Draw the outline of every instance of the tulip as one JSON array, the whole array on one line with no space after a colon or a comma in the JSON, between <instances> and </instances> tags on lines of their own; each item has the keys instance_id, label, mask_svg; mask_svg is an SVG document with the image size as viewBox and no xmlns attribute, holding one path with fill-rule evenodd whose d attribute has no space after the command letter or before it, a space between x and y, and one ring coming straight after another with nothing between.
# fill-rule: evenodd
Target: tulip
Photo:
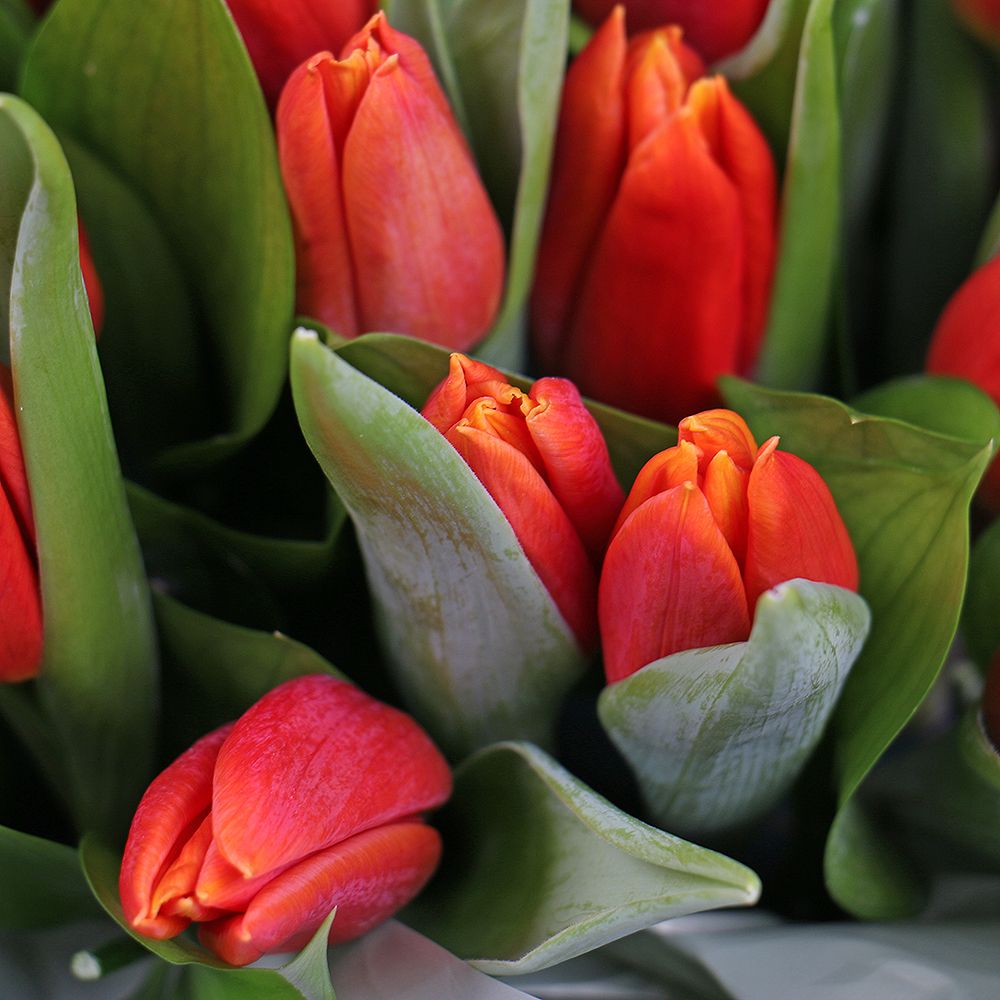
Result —
<instances>
[{"instance_id":1,"label":"tulip","mask_svg":"<svg viewBox=\"0 0 1000 1000\"><path fill-rule=\"evenodd\" d=\"M626 41L623 11L617 7L569 69L557 135L552 185L541 242L532 306L536 353L542 366L568 374L583 392L632 411L671 421L717 402L716 379L722 373L747 373L754 363L767 316L776 242L776 179L771 153L757 126L720 77L697 79L703 68L700 58L682 42L678 28L667 28Z\"/></svg>"},{"instance_id":2,"label":"tulip","mask_svg":"<svg viewBox=\"0 0 1000 1000\"><path fill-rule=\"evenodd\" d=\"M501 373L487 365L453 353L448 375L431 395L421 412L459 452L509 521L526 556L584 649L595 643L597 574L609 534L622 504L623 493L615 477L604 438L571 382L558 378L540 378L527 393L507 383Z\"/></svg>"},{"instance_id":3,"label":"tulip","mask_svg":"<svg viewBox=\"0 0 1000 1000\"><path fill-rule=\"evenodd\" d=\"M42 613L35 543L35 534L26 472L18 432L11 376L7 367L0 363L0 682L24 681L37 675L42 655Z\"/></svg>"},{"instance_id":4,"label":"tulip","mask_svg":"<svg viewBox=\"0 0 1000 1000\"><path fill-rule=\"evenodd\" d=\"M747 44L760 25L770 0L726 0L722 2L707 0L616 0L626 10L630 28L635 31L643 31L667 25L679 25L691 45L707 60L714 61L739 51ZM603 21L616 5L615 0L574 0L574 7L584 19L595 25Z\"/></svg>"},{"instance_id":5,"label":"tulip","mask_svg":"<svg viewBox=\"0 0 1000 1000\"><path fill-rule=\"evenodd\" d=\"M156 939L170 938L198 921L200 940L226 962L242 966L271 951L297 949L307 942L335 906L337 911L329 940L341 941L356 937L393 914L416 895L432 874L440 855L440 837L421 817L447 799L452 784L447 764L421 728L405 714L376 701L348 683L323 675L291 679L267 694L233 724L223 726L198 741L154 780L138 805L125 849L119 884L125 919L138 933Z\"/></svg>"},{"instance_id":6,"label":"tulip","mask_svg":"<svg viewBox=\"0 0 1000 1000\"><path fill-rule=\"evenodd\" d=\"M971 31L988 44L1000 48L1000 0L953 0L953 7L958 15Z\"/></svg>"},{"instance_id":7,"label":"tulip","mask_svg":"<svg viewBox=\"0 0 1000 1000\"><path fill-rule=\"evenodd\" d=\"M988 395L1000 406L1000 255L977 269L959 288L948 302L934 330L926 362L926 370L932 374L958 377L968 380ZM1000 462L994 460L985 475L977 496L984 505L995 511L1000 511Z\"/></svg>"},{"instance_id":8,"label":"tulip","mask_svg":"<svg viewBox=\"0 0 1000 1000\"><path fill-rule=\"evenodd\" d=\"M82 224L78 224L79 250L81 271L87 296L93 326L95 333L99 334L102 328L104 319L104 300L103 291L96 268L93 261L87 236Z\"/></svg>"},{"instance_id":9,"label":"tulip","mask_svg":"<svg viewBox=\"0 0 1000 1000\"><path fill-rule=\"evenodd\" d=\"M269 106L273 107L285 82L297 66L315 53L326 50L339 50L371 17L376 7L374 0L225 0L243 38Z\"/></svg>"},{"instance_id":10,"label":"tulip","mask_svg":"<svg viewBox=\"0 0 1000 1000\"><path fill-rule=\"evenodd\" d=\"M788 579L801 578L857 590L858 568L851 541L830 492L816 470L797 456L778 450L779 439L773 436L759 448L743 419L729 410L712 410L681 420L677 445L654 456L639 473L619 517L609 545L600 582L599 615L608 683L623 679L650 662L682 650L746 640L758 598L765 591Z\"/></svg>"},{"instance_id":11,"label":"tulip","mask_svg":"<svg viewBox=\"0 0 1000 1000\"><path fill-rule=\"evenodd\" d=\"M500 226L478 176L472 157L418 42L392 29L380 13L346 46L341 61L325 51L307 60L290 78L278 105L277 124L280 162L295 227L298 309L347 337L372 330L404 333L459 349L472 345L490 328L504 284L504 247Z\"/></svg>"}]
</instances>

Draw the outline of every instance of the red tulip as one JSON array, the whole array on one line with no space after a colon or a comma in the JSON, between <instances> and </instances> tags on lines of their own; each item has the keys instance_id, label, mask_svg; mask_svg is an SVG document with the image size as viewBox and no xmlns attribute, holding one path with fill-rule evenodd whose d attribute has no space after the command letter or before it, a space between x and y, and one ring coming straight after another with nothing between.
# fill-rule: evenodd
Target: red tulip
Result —
<instances>
[{"instance_id":1,"label":"red tulip","mask_svg":"<svg viewBox=\"0 0 1000 1000\"><path fill-rule=\"evenodd\" d=\"M410 717L373 699L349 684L326 676L309 676L286 682L262 698L237 721L202 738L155 779L139 803L126 845L118 887L126 919L139 934L158 939L173 937L194 921L200 923L200 940L228 963L244 966L267 952L300 948L336 906L331 942L354 938L390 916L419 892L434 870L440 854L440 835L423 821L422 814L444 803L451 791L449 767L421 728Z\"/></svg>"},{"instance_id":2,"label":"red tulip","mask_svg":"<svg viewBox=\"0 0 1000 1000\"><path fill-rule=\"evenodd\" d=\"M543 367L566 372L584 393L655 418L671 420L717 402L716 379L722 373L747 373L755 360L768 309L776 239L776 181L772 157L762 134L721 77L699 79L702 62L681 40L680 29L668 28L626 42L623 12L617 7L570 68L564 92L549 201L542 238L532 306L536 353Z\"/></svg>"},{"instance_id":3,"label":"red tulip","mask_svg":"<svg viewBox=\"0 0 1000 1000\"><path fill-rule=\"evenodd\" d=\"M994 46L1000 46L1000 0L952 0L955 11L968 27L972 31L985 42Z\"/></svg>"},{"instance_id":4,"label":"red tulip","mask_svg":"<svg viewBox=\"0 0 1000 1000\"><path fill-rule=\"evenodd\" d=\"M35 545L35 533L25 467L19 437L11 376L7 367L0 363L0 682L22 681L37 675L41 661L43 632L41 602Z\"/></svg>"},{"instance_id":5,"label":"red tulip","mask_svg":"<svg viewBox=\"0 0 1000 1000\"><path fill-rule=\"evenodd\" d=\"M373 14L377 5L373 0L225 0L243 38L269 105L273 107L284 84L294 69L313 54L325 50L338 50L358 31Z\"/></svg>"},{"instance_id":6,"label":"red tulip","mask_svg":"<svg viewBox=\"0 0 1000 1000\"><path fill-rule=\"evenodd\" d=\"M609 545L600 582L599 612L607 680L614 683L654 660L682 650L745 640L748 636L759 594L788 579L803 578L857 590L858 568L852 544L829 491L819 474L804 460L779 450L776 436L758 448L743 419L729 410L712 410L680 421L678 445L654 456L640 472L625 503Z\"/></svg>"},{"instance_id":7,"label":"red tulip","mask_svg":"<svg viewBox=\"0 0 1000 1000\"><path fill-rule=\"evenodd\" d=\"M768 0L668 0L617 0L626 12L631 30L641 31L673 24L680 26L691 45L707 60L714 61L741 50L749 41L760 25L768 6ZM616 5L616 0L574 0L574 7L583 18L595 25L603 21Z\"/></svg>"},{"instance_id":8,"label":"red tulip","mask_svg":"<svg viewBox=\"0 0 1000 1000\"><path fill-rule=\"evenodd\" d=\"M504 238L469 151L423 50L415 40L392 29L380 13L348 44L340 61L327 52L314 56L295 71L282 94L277 116L280 161L295 226L298 308L346 337L373 330L404 333L451 347L466 348L486 334L496 313L504 278Z\"/></svg>"},{"instance_id":9,"label":"red tulip","mask_svg":"<svg viewBox=\"0 0 1000 1000\"><path fill-rule=\"evenodd\" d=\"M530 562L584 649L595 642L597 572L612 525L622 505L623 493L613 473L606 444L597 425L584 406L573 383L557 378L540 378L527 393L507 383L501 373L484 364L453 353L449 374L430 396L422 412L462 456L508 519Z\"/></svg>"}]
</instances>

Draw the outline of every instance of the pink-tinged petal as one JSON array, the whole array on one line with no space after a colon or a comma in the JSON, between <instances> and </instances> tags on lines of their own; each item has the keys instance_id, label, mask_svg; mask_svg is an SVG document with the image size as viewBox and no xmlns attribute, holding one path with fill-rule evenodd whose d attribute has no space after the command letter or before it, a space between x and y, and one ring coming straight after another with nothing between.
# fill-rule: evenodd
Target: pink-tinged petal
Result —
<instances>
[{"instance_id":1,"label":"pink-tinged petal","mask_svg":"<svg viewBox=\"0 0 1000 1000\"><path fill-rule=\"evenodd\" d=\"M716 377L737 371L742 323L742 238L739 202L733 185L713 160L693 116L684 107L633 152L601 238L590 261L567 351L567 370L583 393L656 419L673 420L713 404L717 400Z\"/></svg>"},{"instance_id":2,"label":"pink-tinged petal","mask_svg":"<svg viewBox=\"0 0 1000 1000\"><path fill-rule=\"evenodd\" d=\"M744 640L749 636L750 622L739 568L699 488L686 483L650 499L631 514L609 546L600 583L599 614L606 676L609 683L621 680L652 661L678 651Z\"/></svg>"},{"instance_id":3,"label":"pink-tinged petal","mask_svg":"<svg viewBox=\"0 0 1000 1000\"><path fill-rule=\"evenodd\" d=\"M577 285L609 209L626 162L626 124L624 104L624 72L626 49L624 22L620 9L615 9L570 67L565 84L557 133L548 206L541 237L531 306L535 353L542 368L559 370L562 366L562 343L575 303Z\"/></svg>"},{"instance_id":4,"label":"pink-tinged petal","mask_svg":"<svg viewBox=\"0 0 1000 1000\"><path fill-rule=\"evenodd\" d=\"M749 607L754 609L760 594L786 580L800 578L858 590L858 566L852 543L828 487L813 467L795 455L777 450L778 438L771 438L762 448L750 475L748 487L749 523L745 579Z\"/></svg>"},{"instance_id":5,"label":"pink-tinged petal","mask_svg":"<svg viewBox=\"0 0 1000 1000\"><path fill-rule=\"evenodd\" d=\"M227 724L202 738L176 760L153 781L143 796L135 813L126 844L119 881L119 891L126 921L142 935L160 939L173 937L189 924L188 918L163 916L156 913L152 904L157 885L204 819L211 804L213 771L221 746L233 727Z\"/></svg>"},{"instance_id":6,"label":"pink-tinged petal","mask_svg":"<svg viewBox=\"0 0 1000 1000\"><path fill-rule=\"evenodd\" d=\"M680 441L678 445L654 455L643 467L638 474L617 519L612 535L614 537L631 514L649 499L685 483L700 485L699 463L701 455L700 450L688 441Z\"/></svg>"},{"instance_id":7,"label":"pink-tinged petal","mask_svg":"<svg viewBox=\"0 0 1000 1000\"><path fill-rule=\"evenodd\" d=\"M590 649L596 640L596 574L581 540L567 514L535 468L523 454L491 435L460 422L448 437L503 512L513 529L528 560L543 583L582 647Z\"/></svg>"},{"instance_id":8,"label":"pink-tinged petal","mask_svg":"<svg viewBox=\"0 0 1000 1000\"><path fill-rule=\"evenodd\" d=\"M399 56L391 56L373 75L354 120L343 155L344 200L363 329L405 333L443 345L463 349L477 342L488 330L497 311L504 280L504 244L500 227L464 140L452 116L442 113L439 96L431 96L401 65Z\"/></svg>"},{"instance_id":9,"label":"pink-tinged petal","mask_svg":"<svg viewBox=\"0 0 1000 1000\"><path fill-rule=\"evenodd\" d=\"M689 416L680 421L678 428L678 441L690 441L702 451L704 467L720 451L725 451L738 466L749 472L755 462L758 450L756 442L744 419L734 411L723 409L713 409Z\"/></svg>"},{"instance_id":10,"label":"pink-tinged petal","mask_svg":"<svg viewBox=\"0 0 1000 1000\"><path fill-rule=\"evenodd\" d=\"M295 949L305 944L335 906L337 910L330 936L331 943L355 938L390 917L418 894L430 877L440 857L440 836L424 823L406 822L366 831L300 862L264 887L241 915L200 926L200 941L231 965L245 965L272 951Z\"/></svg>"},{"instance_id":11,"label":"pink-tinged petal","mask_svg":"<svg viewBox=\"0 0 1000 1000\"><path fill-rule=\"evenodd\" d=\"M451 428L463 417L470 401L486 393L477 388L470 391L470 387L476 387L481 383L504 383L503 377L495 368L458 353L452 353L449 362L449 373L430 395L420 414L443 434Z\"/></svg>"},{"instance_id":12,"label":"pink-tinged petal","mask_svg":"<svg viewBox=\"0 0 1000 1000\"><path fill-rule=\"evenodd\" d=\"M335 126L342 131L342 122L331 118L327 91L335 87L357 103L367 79L367 67L362 56L346 64L336 64L328 51L312 57L295 71L282 93L278 108L276 124L281 170L293 220L296 254L296 304L298 311L318 319L338 333L349 337L361 333L354 282L354 269L345 220L341 186L340 150L335 140Z\"/></svg>"},{"instance_id":13,"label":"pink-tinged petal","mask_svg":"<svg viewBox=\"0 0 1000 1000\"><path fill-rule=\"evenodd\" d=\"M741 570L745 564L748 528L749 507L747 497L748 471L735 464L726 451L718 451L708 464L703 479L702 488L711 511L734 555Z\"/></svg>"},{"instance_id":14,"label":"pink-tinged petal","mask_svg":"<svg viewBox=\"0 0 1000 1000\"><path fill-rule=\"evenodd\" d=\"M235 724L217 759L212 803L214 838L219 851L246 877L264 875L362 831L435 808L447 799L452 784L448 765L423 730L407 715L375 700L348 683L325 676L308 676L283 683L255 704Z\"/></svg>"},{"instance_id":15,"label":"pink-tinged petal","mask_svg":"<svg viewBox=\"0 0 1000 1000\"><path fill-rule=\"evenodd\" d=\"M739 196L743 223L744 261L743 301L744 329L739 370L745 373L754 364L767 321L776 254L777 234L777 188L776 171L771 151L761 131L742 103L733 97L724 78L720 76L697 81L691 88L688 103L698 117L715 158L732 182Z\"/></svg>"},{"instance_id":16,"label":"pink-tinged petal","mask_svg":"<svg viewBox=\"0 0 1000 1000\"><path fill-rule=\"evenodd\" d=\"M613 525L624 501L624 494L614 474L606 442L596 422L584 405L576 387L568 379L544 378L533 383L530 395L535 404L524 420L544 464L544 475L551 491L570 519L595 565L599 566Z\"/></svg>"},{"instance_id":17,"label":"pink-tinged petal","mask_svg":"<svg viewBox=\"0 0 1000 1000\"><path fill-rule=\"evenodd\" d=\"M358 31L371 16L375 5L373 0L226 0L243 38L268 102L272 106L286 81L296 66L315 53L325 50L338 51L352 34Z\"/></svg>"}]
</instances>

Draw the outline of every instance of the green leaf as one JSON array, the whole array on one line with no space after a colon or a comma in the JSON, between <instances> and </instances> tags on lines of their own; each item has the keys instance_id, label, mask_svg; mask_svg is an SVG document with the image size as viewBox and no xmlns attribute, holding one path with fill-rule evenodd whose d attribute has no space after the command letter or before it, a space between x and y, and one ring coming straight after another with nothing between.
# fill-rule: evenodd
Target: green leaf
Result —
<instances>
[{"instance_id":1,"label":"green leaf","mask_svg":"<svg viewBox=\"0 0 1000 1000\"><path fill-rule=\"evenodd\" d=\"M995 520L976 541L970 562L968 594L963 611L962 629L971 655L981 668L986 669L1000 648L1000 617L997 613L997 596L1000 592L1000 520Z\"/></svg>"},{"instance_id":2,"label":"green leaf","mask_svg":"<svg viewBox=\"0 0 1000 1000\"><path fill-rule=\"evenodd\" d=\"M817 382L825 357L832 285L838 259L841 145L833 23L833 0L811 0L803 32L783 190L778 262L774 280L769 319L757 371L762 382L782 388L808 388Z\"/></svg>"},{"instance_id":3,"label":"green leaf","mask_svg":"<svg viewBox=\"0 0 1000 1000\"><path fill-rule=\"evenodd\" d=\"M502 743L480 751L456 770L454 797L439 816L445 840L445 864L438 877L404 915L404 919L482 971L496 975L520 974L548 967L667 918L718 907L754 904L761 888L754 873L737 862L639 822L594 793L543 752L528 744Z\"/></svg>"},{"instance_id":4,"label":"green leaf","mask_svg":"<svg viewBox=\"0 0 1000 1000\"><path fill-rule=\"evenodd\" d=\"M293 256L290 222L282 190L272 127L251 65L223 0L187 0L137 5L131 0L61 0L42 26L27 56L21 93L59 130L77 141L117 173L150 208L188 279L206 329L202 331L214 370L214 382L226 395L217 401L220 422L201 431L212 439L172 452L175 464L209 461L236 448L262 427L277 401L285 377L286 341L291 325L293 302ZM198 404L197 400L177 399L175 409Z\"/></svg>"},{"instance_id":5,"label":"green leaf","mask_svg":"<svg viewBox=\"0 0 1000 1000\"><path fill-rule=\"evenodd\" d=\"M791 785L819 741L848 674L861 649L871 620L863 600L848 590L796 579L763 594L758 602L751 637L745 642L685 651L654 661L625 679L604 689L597 705L602 724L635 773L650 811L662 827L693 837L709 837L753 821L772 807Z\"/></svg>"},{"instance_id":6,"label":"green leaf","mask_svg":"<svg viewBox=\"0 0 1000 1000\"><path fill-rule=\"evenodd\" d=\"M873 625L866 646L848 679L832 723L837 787L842 810L872 767L912 715L936 679L955 632L965 584L968 555L968 512L971 498L991 453L991 446L942 436L890 419L864 416L833 400L817 396L769 391L727 378L723 391L730 405L742 413L759 439L781 434L782 447L814 465L829 486L855 546L860 566L860 592L870 607ZM894 916L909 911L913 895L889 891L850 877L841 861L850 855L836 844L847 829L839 826L836 821L827 846L826 876L830 890L842 907L867 916ZM880 840L885 865L891 864L887 844Z\"/></svg>"},{"instance_id":7,"label":"green leaf","mask_svg":"<svg viewBox=\"0 0 1000 1000\"><path fill-rule=\"evenodd\" d=\"M18 76L22 56L34 26L34 17L22 0L0 0L0 91L9 91L14 89Z\"/></svg>"},{"instance_id":8,"label":"green leaf","mask_svg":"<svg viewBox=\"0 0 1000 1000\"><path fill-rule=\"evenodd\" d=\"M163 941L147 938L133 932L125 921L118 893L119 858L92 837L85 837L80 848L80 860L92 892L107 913L119 926L148 950L173 965L190 966L184 977L184 1000L296 1000L332 1000L332 986L316 964L325 954L325 939L319 937L324 930L329 933L329 918L299 956L300 962L294 959L290 962L294 983L284 976L283 969L239 969L226 964L186 935Z\"/></svg>"},{"instance_id":9,"label":"green leaf","mask_svg":"<svg viewBox=\"0 0 1000 1000\"><path fill-rule=\"evenodd\" d=\"M5 205L19 225L0 228L0 261L12 260L2 298L10 326L9 349L19 413L19 429L32 495L44 612L44 656L37 691L53 742L64 761L64 791L79 827L114 835L120 833L147 775L156 718L156 651L147 585L119 471L78 260L75 201L68 168L53 134L33 110L15 97L0 96L0 187Z\"/></svg>"},{"instance_id":10,"label":"green leaf","mask_svg":"<svg viewBox=\"0 0 1000 1000\"><path fill-rule=\"evenodd\" d=\"M7 930L31 930L58 925L97 916L99 911L84 879L76 851L64 845L0 826L0 882L4 886L0 898L0 928Z\"/></svg>"},{"instance_id":11,"label":"green leaf","mask_svg":"<svg viewBox=\"0 0 1000 1000\"><path fill-rule=\"evenodd\" d=\"M498 738L519 736L548 742L561 700L583 670L584 657L548 592L526 558L508 521L458 453L419 413L322 345L315 333L300 328L292 339L292 388L304 436L353 519L365 563L383 642L408 706L447 750L458 755Z\"/></svg>"}]
</instances>

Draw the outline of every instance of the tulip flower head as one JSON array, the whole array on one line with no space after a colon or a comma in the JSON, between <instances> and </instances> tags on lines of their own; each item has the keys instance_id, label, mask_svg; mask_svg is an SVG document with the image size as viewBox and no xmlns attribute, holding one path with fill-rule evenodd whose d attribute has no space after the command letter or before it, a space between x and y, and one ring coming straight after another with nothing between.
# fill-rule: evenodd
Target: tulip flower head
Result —
<instances>
[{"instance_id":1,"label":"tulip flower head","mask_svg":"<svg viewBox=\"0 0 1000 1000\"><path fill-rule=\"evenodd\" d=\"M354 938L387 918L412 899L431 876L440 856L440 836L421 817L447 799L452 784L447 764L421 728L405 714L372 699L348 683L325 676L308 676L286 682L257 702L237 721L203 737L154 780L138 805L126 846L118 885L126 920L137 932L155 939L171 938L198 921L200 940L228 963L244 966L265 953L302 947L336 906L331 942Z\"/></svg>"},{"instance_id":2,"label":"tulip flower head","mask_svg":"<svg viewBox=\"0 0 1000 1000\"><path fill-rule=\"evenodd\" d=\"M294 72L280 98L277 115L280 162L295 228L298 308L346 337L373 330L402 333L463 350L487 333L498 307L504 279L504 245L499 223L476 171L475 164L422 48L414 39L392 29L380 13L345 47L340 61L326 51L312 57Z\"/></svg>"},{"instance_id":3,"label":"tulip flower head","mask_svg":"<svg viewBox=\"0 0 1000 1000\"><path fill-rule=\"evenodd\" d=\"M549 199L532 301L534 347L541 365L572 377L584 393L647 416L670 421L718 402L715 380L722 373L748 373L756 358L768 311L776 241L776 180L772 155L757 126L721 77L700 78L704 65L674 26L626 40L623 11L618 7L571 66L564 90Z\"/></svg>"},{"instance_id":4,"label":"tulip flower head","mask_svg":"<svg viewBox=\"0 0 1000 1000\"><path fill-rule=\"evenodd\" d=\"M830 493L819 474L801 458L778 449L777 436L758 447L744 420L731 410L712 410L681 420L677 445L654 456L641 470L624 505L609 544L600 583L599 612L607 681L619 681L652 661L682 650L741 641L748 638L758 596L780 583L797 577L857 590L858 570L852 543Z\"/></svg>"},{"instance_id":5,"label":"tulip flower head","mask_svg":"<svg viewBox=\"0 0 1000 1000\"><path fill-rule=\"evenodd\" d=\"M978 387L1000 405L1000 255L976 270L960 287L946 305L933 334L926 363L926 370L932 374L964 378ZM987 472L976 496L993 511L1000 511L1000 463L995 459Z\"/></svg>"},{"instance_id":6,"label":"tulip flower head","mask_svg":"<svg viewBox=\"0 0 1000 1000\"><path fill-rule=\"evenodd\" d=\"M508 519L527 557L584 649L595 642L597 572L610 531L624 495L615 477L604 438L572 383L560 378L540 378L527 392L510 385L495 368L453 353L448 376L433 392L421 412L458 451Z\"/></svg>"},{"instance_id":7,"label":"tulip flower head","mask_svg":"<svg viewBox=\"0 0 1000 1000\"><path fill-rule=\"evenodd\" d=\"M35 543L35 532L25 466L19 438L11 375L7 367L0 362L0 682L24 681L37 675L42 655L42 612Z\"/></svg>"},{"instance_id":8,"label":"tulip flower head","mask_svg":"<svg viewBox=\"0 0 1000 1000\"><path fill-rule=\"evenodd\" d=\"M680 26L690 44L707 60L711 62L739 51L747 44L760 25L770 0L618 0L625 9L631 30L643 31L673 24ZM604 20L616 4L616 0L574 0L574 7L586 20L595 25Z\"/></svg>"}]
</instances>

